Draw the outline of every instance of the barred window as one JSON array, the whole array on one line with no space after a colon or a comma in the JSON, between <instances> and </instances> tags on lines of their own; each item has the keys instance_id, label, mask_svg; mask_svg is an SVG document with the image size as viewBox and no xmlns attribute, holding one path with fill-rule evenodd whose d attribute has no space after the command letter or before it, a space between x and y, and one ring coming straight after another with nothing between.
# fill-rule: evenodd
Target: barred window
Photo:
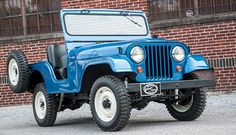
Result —
<instances>
[{"instance_id":1,"label":"barred window","mask_svg":"<svg viewBox=\"0 0 236 135\"><path fill-rule=\"evenodd\" d=\"M236 12L236 1L234 0L149 0L149 9L150 17L151 21L159 21L173 19L191 17L197 17L207 15L214 15L222 13L229 13Z\"/></svg>"},{"instance_id":2,"label":"barred window","mask_svg":"<svg viewBox=\"0 0 236 135\"><path fill-rule=\"evenodd\" d=\"M13 36L22 35L23 33L22 15L21 13L22 9L21 4L19 0L1 0L0 3L0 37L7 36Z\"/></svg>"},{"instance_id":3,"label":"barred window","mask_svg":"<svg viewBox=\"0 0 236 135\"><path fill-rule=\"evenodd\" d=\"M7 37L25 35L31 34L48 33L54 32L61 31L59 16L59 12L61 8L61 1L59 0L0 0L0 37Z\"/></svg>"}]
</instances>

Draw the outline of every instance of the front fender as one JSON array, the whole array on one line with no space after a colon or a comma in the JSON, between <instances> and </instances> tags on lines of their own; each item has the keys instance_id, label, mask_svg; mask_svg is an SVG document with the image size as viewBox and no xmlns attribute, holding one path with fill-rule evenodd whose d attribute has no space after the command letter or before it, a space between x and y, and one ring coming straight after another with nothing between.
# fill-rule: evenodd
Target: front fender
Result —
<instances>
[{"instance_id":1,"label":"front fender","mask_svg":"<svg viewBox=\"0 0 236 135\"><path fill-rule=\"evenodd\" d=\"M207 69L209 69L209 67L205 58L201 55L189 55L187 58L186 62L184 67L183 74L186 74L192 72L196 70Z\"/></svg>"},{"instance_id":2,"label":"front fender","mask_svg":"<svg viewBox=\"0 0 236 135\"><path fill-rule=\"evenodd\" d=\"M99 58L92 60L87 61L86 67L85 70L88 66L92 65L103 64L108 64L111 68L113 72L132 72L134 71L132 67L132 62L126 57L128 56L121 56L121 54L118 58L118 56L113 57Z\"/></svg>"}]
</instances>

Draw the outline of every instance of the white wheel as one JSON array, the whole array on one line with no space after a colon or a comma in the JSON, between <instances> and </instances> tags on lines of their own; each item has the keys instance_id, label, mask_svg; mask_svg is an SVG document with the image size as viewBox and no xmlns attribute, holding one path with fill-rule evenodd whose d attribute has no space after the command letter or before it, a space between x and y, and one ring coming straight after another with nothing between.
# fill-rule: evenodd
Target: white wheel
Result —
<instances>
[{"instance_id":1,"label":"white wheel","mask_svg":"<svg viewBox=\"0 0 236 135\"><path fill-rule=\"evenodd\" d=\"M111 121L114 117L116 113L117 109L117 105L115 96L111 89L107 87L102 87L97 90L94 101L95 109L97 113L99 118L103 121L107 122Z\"/></svg>"},{"instance_id":2,"label":"white wheel","mask_svg":"<svg viewBox=\"0 0 236 135\"><path fill-rule=\"evenodd\" d=\"M46 114L46 108L47 108L45 96L44 96L43 92L39 91L38 91L36 95L34 105L35 103L35 110L37 115L39 119L44 119L44 118Z\"/></svg>"},{"instance_id":3,"label":"white wheel","mask_svg":"<svg viewBox=\"0 0 236 135\"><path fill-rule=\"evenodd\" d=\"M94 83L91 89L90 96L90 102L91 112L93 116L93 118L101 129L105 131L117 131L123 129L126 125L130 117L131 107L130 100L127 89L125 87L122 81L119 79L113 76L109 75L105 75L97 79Z\"/></svg>"},{"instance_id":4,"label":"white wheel","mask_svg":"<svg viewBox=\"0 0 236 135\"><path fill-rule=\"evenodd\" d=\"M52 126L54 123L56 119L57 115L57 108L55 96L56 95L48 94L47 93L44 83L40 83L35 86L35 87L33 95L33 103L32 101L33 106L33 110L35 119L39 126L46 127Z\"/></svg>"},{"instance_id":5,"label":"white wheel","mask_svg":"<svg viewBox=\"0 0 236 135\"><path fill-rule=\"evenodd\" d=\"M26 57L23 52L22 52L18 50L12 50L8 55L6 66L7 70L7 80L12 91L16 93L22 93L29 90L30 76L31 75L29 65Z\"/></svg>"},{"instance_id":6,"label":"white wheel","mask_svg":"<svg viewBox=\"0 0 236 135\"><path fill-rule=\"evenodd\" d=\"M180 89L181 93L186 97L176 103L170 102L166 104L167 109L171 116L180 121L192 121L198 118L203 112L205 108L206 104L206 93L203 89L199 88L196 88L192 89ZM190 75L189 79L191 77ZM195 78L194 76L193 80Z\"/></svg>"},{"instance_id":7,"label":"white wheel","mask_svg":"<svg viewBox=\"0 0 236 135\"><path fill-rule=\"evenodd\" d=\"M9 63L8 70L9 79L12 85L14 85L14 86L18 84L19 78L19 69L17 63L15 59L11 59Z\"/></svg>"},{"instance_id":8,"label":"white wheel","mask_svg":"<svg viewBox=\"0 0 236 135\"><path fill-rule=\"evenodd\" d=\"M180 112L184 112L188 111L191 107L193 103L193 95L190 97L185 101L179 102L175 102L177 103L172 104L172 106L176 111Z\"/></svg>"}]
</instances>

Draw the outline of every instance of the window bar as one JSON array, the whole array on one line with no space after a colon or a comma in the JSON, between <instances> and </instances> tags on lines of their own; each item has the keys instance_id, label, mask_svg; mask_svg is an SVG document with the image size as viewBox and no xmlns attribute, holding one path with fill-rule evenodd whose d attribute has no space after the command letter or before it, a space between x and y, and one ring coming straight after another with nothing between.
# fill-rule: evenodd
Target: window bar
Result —
<instances>
[{"instance_id":1,"label":"window bar","mask_svg":"<svg viewBox=\"0 0 236 135\"><path fill-rule=\"evenodd\" d=\"M22 8L21 11L22 19L23 29L23 33L26 37L27 33L27 27L26 14L26 9L24 0L21 0L21 4Z\"/></svg>"},{"instance_id":2,"label":"window bar","mask_svg":"<svg viewBox=\"0 0 236 135\"><path fill-rule=\"evenodd\" d=\"M18 30L17 27L17 23L16 22L18 18L13 18L13 34L14 36L17 35ZM12 4L13 7L17 6L18 2L17 1L13 1ZM16 13L17 15L17 11L13 10L15 16Z\"/></svg>"},{"instance_id":3,"label":"window bar","mask_svg":"<svg viewBox=\"0 0 236 135\"><path fill-rule=\"evenodd\" d=\"M233 5L232 0L230 0L230 12L233 12Z\"/></svg>"},{"instance_id":4,"label":"window bar","mask_svg":"<svg viewBox=\"0 0 236 135\"><path fill-rule=\"evenodd\" d=\"M199 7L198 0L194 0L194 14L197 19L199 16Z\"/></svg>"},{"instance_id":5,"label":"window bar","mask_svg":"<svg viewBox=\"0 0 236 135\"><path fill-rule=\"evenodd\" d=\"M52 17L52 13L49 13L50 19L50 25L49 23L51 31L49 32L53 32L53 26L52 21L53 23ZM52 11L52 3L51 5L52 0L49 0L49 11Z\"/></svg>"},{"instance_id":6,"label":"window bar","mask_svg":"<svg viewBox=\"0 0 236 135\"><path fill-rule=\"evenodd\" d=\"M1 24L0 29L0 38L2 36L3 30L3 23L0 23ZM2 21L2 18L0 18L0 21Z\"/></svg>"},{"instance_id":7,"label":"window bar","mask_svg":"<svg viewBox=\"0 0 236 135\"><path fill-rule=\"evenodd\" d=\"M153 17L151 16L153 16L152 12L153 8L151 5L151 1L149 0L148 1L148 8L149 6L148 11L147 17L149 18L150 16L150 21L153 21Z\"/></svg>"},{"instance_id":8,"label":"window bar","mask_svg":"<svg viewBox=\"0 0 236 135\"><path fill-rule=\"evenodd\" d=\"M42 9L46 11L42 11L45 13L42 14L45 20L43 23L41 22L42 23L41 27L43 30L42 31L43 33L47 32L48 26L49 25L47 20L49 19L47 19L48 15L48 11L47 7L48 9L47 5L48 5L46 0L44 1L40 0L44 3L41 5L45 6L43 8L45 9ZM48 0L49 4L50 6L50 0Z\"/></svg>"},{"instance_id":9,"label":"window bar","mask_svg":"<svg viewBox=\"0 0 236 135\"><path fill-rule=\"evenodd\" d=\"M40 33L40 27L39 18L40 20L39 15L40 15L39 10L38 0L36 0L37 10L37 26L36 26L38 29L38 33Z\"/></svg>"},{"instance_id":10,"label":"window bar","mask_svg":"<svg viewBox=\"0 0 236 135\"><path fill-rule=\"evenodd\" d=\"M17 26L16 22L17 18L13 18L12 21L13 19L13 35L15 36L16 35L18 30L16 26ZM12 1L12 5L13 7L17 6L18 2L16 1ZM17 14L17 11L13 10L13 13L14 15Z\"/></svg>"},{"instance_id":11,"label":"window bar","mask_svg":"<svg viewBox=\"0 0 236 135\"><path fill-rule=\"evenodd\" d=\"M180 19L182 17L181 6L181 0L178 0L178 6L177 4L178 8L178 12Z\"/></svg>"},{"instance_id":12,"label":"window bar","mask_svg":"<svg viewBox=\"0 0 236 135\"><path fill-rule=\"evenodd\" d=\"M20 35L23 30L22 27L22 25L20 25L20 19L23 17L21 16L22 17L18 18L16 25L17 25L17 32L18 34L16 35ZM20 9L21 9L22 9L21 4L21 0L17 2L17 6L20 6ZM18 9L18 13L19 15L23 14L21 12L21 10L19 10Z\"/></svg>"},{"instance_id":13,"label":"window bar","mask_svg":"<svg viewBox=\"0 0 236 135\"><path fill-rule=\"evenodd\" d=\"M213 8L213 12L212 16L215 15L216 11L216 5L215 0L212 0L213 4L212 2Z\"/></svg>"},{"instance_id":14,"label":"window bar","mask_svg":"<svg viewBox=\"0 0 236 135\"><path fill-rule=\"evenodd\" d=\"M9 17L9 21L10 27L9 26L10 30L10 36L14 36L11 34L13 33L12 30L12 20L11 19L13 18ZM9 16L11 16L11 12L10 1L8 0L8 6L10 10L9 11Z\"/></svg>"},{"instance_id":15,"label":"window bar","mask_svg":"<svg viewBox=\"0 0 236 135\"><path fill-rule=\"evenodd\" d=\"M166 7L165 9L164 7L164 19L167 20L168 18L167 14L168 12L168 4L169 0L166 0L168 1L164 1L166 2L164 3Z\"/></svg>"}]
</instances>

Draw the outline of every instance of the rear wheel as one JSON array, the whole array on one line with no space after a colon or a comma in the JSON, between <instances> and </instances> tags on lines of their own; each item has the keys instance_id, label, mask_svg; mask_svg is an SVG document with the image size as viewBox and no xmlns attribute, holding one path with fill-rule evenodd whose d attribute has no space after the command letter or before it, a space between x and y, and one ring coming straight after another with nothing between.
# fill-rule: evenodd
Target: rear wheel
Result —
<instances>
[{"instance_id":1,"label":"rear wheel","mask_svg":"<svg viewBox=\"0 0 236 135\"><path fill-rule=\"evenodd\" d=\"M203 112L205 108L206 104L206 93L203 89L199 88L194 88L196 89L180 89L179 92L180 93L186 96L185 98L177 102L173 103L168 103L167 105L167 109L172 116L176 119L182 121L191 121L197 119ZM194 76L189 77L192 79L198 79L196 78L198 77ZM191 93L189 96L189 91ZM188 93L188 96L185 95L187 95Z\"/></svg>"},{"instance_id":2,"label":"rear wheel","mask_svg":"<svg viewBox=\"0 0 236 135\"><path fill-rule=\"evenodd\" d=\"M55 97L54 95L50 95L46 93L46 89L44 83L41 83L37 84L34 90L33 99L33 109L35 118L39 126L45 127L52 126L54 123L56 119L57 114L57 110L56 106Z\"/></svg>"},{"instance_id":3,"label":"rear wheel","mask_svg":"<svg viewBox=\"0 0 236 135\"><path fill-rule=\"evenodd\" d=\"M117 78L113 76L103 76L96 80L92 87L90 95L90 102L91 110L93 117L97 124L102 130L107 131L116 131L120 130L125 127L130 117L131 107L130 103L130 99L128 95L128 93L122 81Z\"/></svg>"}]
</instances>

